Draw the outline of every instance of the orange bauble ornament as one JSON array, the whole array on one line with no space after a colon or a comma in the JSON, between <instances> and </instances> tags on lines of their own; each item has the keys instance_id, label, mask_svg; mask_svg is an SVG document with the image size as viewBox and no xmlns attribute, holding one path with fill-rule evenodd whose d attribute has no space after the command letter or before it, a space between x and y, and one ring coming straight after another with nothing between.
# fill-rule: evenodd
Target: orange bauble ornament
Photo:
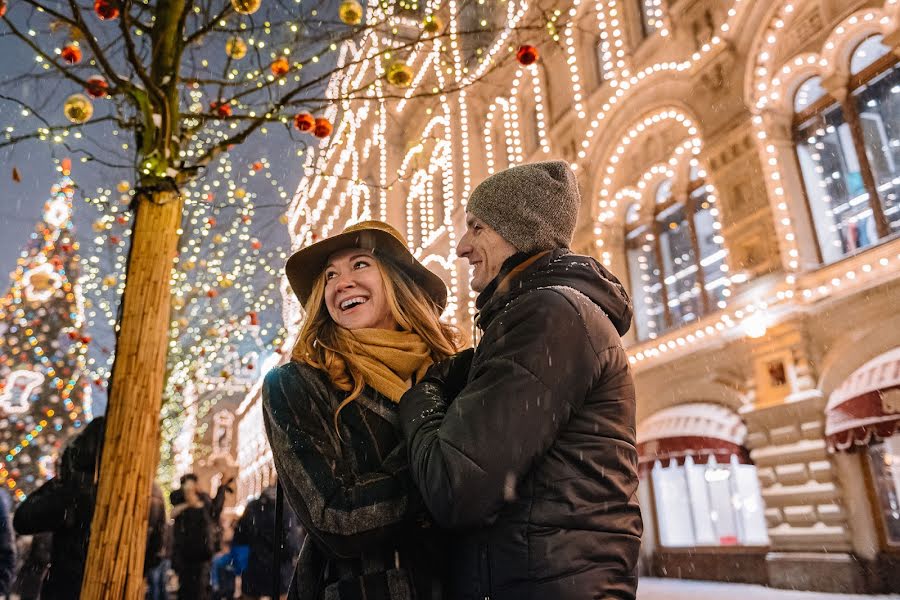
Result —
<instances>
[{"instance_id":1,"label":"orange bauble ornament","mask_svg":"<svg viewBox=\"0 0 900 600\"><path fill-rule=\"evenodd\" d=\"M294 125L296 129L302 132L310 132L315 126L315 119L310 113L299 113L294 118Z\"/></svg>"},{"instance_id":2,"label":"orange bauble ornament","mask_svg":"<svg viewBox=\"0 0 900 600\"><path fill-rule=\"evenodd\" d=\"M325 118L321 117L315 119L315 123L313 131L314 135L319 138L323 138L327 137L332 133L333 127L330 121Z\"/></svg>"},{"instance_id":3,"label":"orange bauble ornament","mask_svg":"<svg viewBox=\"0 0 900 600\"><path fill-rule=\"evenodd\" d=\"M100 20L114 20L118 18L119 14L119 9L116 1L110 0L95 0L93 7L95 13Z\"/></svg>"},{"instance_id":4,"label":"orange bauble ornament","mask_svg":"<svg viewBox=\"0 0 900 600\"><path fill-rule=\"evenodd\" d=\"M0 0L0 18L1 18L6 14L7 8L7 4L6 0Z\"/></svg>"},{"instance_id":5,"label":"orange bauble ornament","mask_svg":"<svg viewBox=\"0 0 900 600\"><path fill-rule=\"evenodd\" d=\"M280 57L271 63L270 68L272 74L276 77L282 77L289 72L290 66L288 60L284 57Z\"/></svg>"},{"instance_id":6,"label":"orange bauble ornament","mask_svg":"<svg viewBox=\"0 0 900 600\"><path fill-rule=\"evenodd\" d=\"M87 78L87 85L85 89L86 93L93 98L101 98L107 96L109 87L108 83L104 77L100 75L95 75Z\"/></svg>"},{"instance_id":7,"label":"orange bauble ornament","mask_svg":"<svg viewBox=\"0 0 900 600\"><path fill-rule=\"evenodd\" d=\"M537 48L530 45L521 45L516 54L517 61L521 64L526 66L535 63L539 56Z\"/></svg>"},{"instance_id":8,"label":"orange bauble ornament","mask_svg":"<svg viewBox=\"0 0 900 600\"><path fill-rule=\"evenodd\" d=\"M261 0L231 0L232 6L237 13L248 15L253 14L258 11L261 5Z\"/></svg>"},{"instance_id":9,"label":"orange bauble ornament","mask_svg":"<svg viewBox=\"0 0 900 600\"><path fill-rule=\"evenodd\" d=\"M230 106L227 102L214 102L216 101L210 103L210 108L218 117L222 118L227 117L232 115L232 110Z\"/></svg>"},{"instance_id":10,"label":"orange bauble ornament","mask_svg":"<svg viewBox=\"0 0 900 600\"><path fill-rule=\"evenodd\" d=\"M79 63L82 58L82 52L78 46L74 44L68 44L62 48L60 55L65 62L71 65Z\"/></svg>"}]
</instances>

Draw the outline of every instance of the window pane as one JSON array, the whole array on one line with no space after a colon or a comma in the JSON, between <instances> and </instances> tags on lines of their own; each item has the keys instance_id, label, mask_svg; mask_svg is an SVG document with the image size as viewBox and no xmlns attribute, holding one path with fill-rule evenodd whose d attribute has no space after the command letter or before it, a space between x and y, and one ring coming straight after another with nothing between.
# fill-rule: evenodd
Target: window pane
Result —
<instances>
[{"instance_id":1,"label":"window pane","mask_svg":"<svg viewBox=\"0 0 900 600\"><path fill-rule=\"evenodd\" d=\"M797 128L797 152L809 200L810 209L816 229L824 261L830 263L850 253L873 244L877 238L874 222L862 180L858 158L855 152L850 131L839 105L835 103Z\"/></svg>"},{"instance_id":2,"label":"window pane","mask_svg":"<svg viewBox=\"0 0 900 600\"><path fill-rule=\"evenodd\" d=\"M718 210L715 206L705 184L693 192L695 229L697 235L700 252L700 263L704 273L706 289L711 301L720 308L725 308L725 297L724 292L727 288L728 276L726 260L727 255L718 220Z\"/></svg>"},{"instance_id":3,"label":"window pane","mask_svg":"<svg viewBox=\"0 0 900 600\"><path fill-rule=\"evenodd\" d=\"M662 297L662 279L660 270L656 260L654 237L645 226L629 234L627 241L627 253L633 305L635 309L635 317L638 339L642 340L655 338L665 327L665 321Z\"/></svg>"},{"instance_id":4,"label":"window pane","mask_svg":"<svg viewBox=\"0 0 900 600\"><path fill-rule=\"evenodd\" d=\"M710 517L714 525L718 545L737 545L739 541L738 523L733 500L733 480L730 466L721 466L712 461L707 467L704 474L708 487L710 510Z\"/></svg>"},{"instance_id":5,"label":"window pane","mask_svg":"<svg viewBox=\"0 0 900 600\"><path fill-rule=\"evenodd\" d=\"M878 59L890 52L890 49L882 43L883 36L879 35L875 35L868 38L861 43L855 50L850 63L851 74L855 74L859 73Z\"/></svg>"},{"instance_id":6,"label":"window pane","mask_svg":"<svg viewBox=\"0 0 900 600\"><path fill-rule=\"evenodd\" d=\"M659 527L659 538L662 546L673 547L695 546L692 518L690 509L689 496L683 468L673 463L669 468L663 468L657 461L651 473L655 498L656 510Z\"/></svg>"},{"instance_id":7,"label":"window pane","mask_svg":"<svg viewBox=\"0 0 900 600\"><path fill-rule=\"evenodd\" d=\"M746 464L732 464L732 470L735 477L736 499L736 507L740 515L740 521L742 533L741 540L742 545L767 545L769 541L767 534L767 525L764 514L764 506L762 502L757 472L755 466Z\"/></svg>"},{"instance_id":8,"label":"window pane","mask_svg":"<svg viewBox=\"0 0 900 600\"><path fill-rule=\"evenodd\" d=\"M671 196L672 180L670 179L666 179L660 183L657 187L655 196L655 200L656 204L663 204L669 200Z\"/></svg>"},{"instance_id":9,"label":"window pane","mask_svg":"<svg viewBox=\"0 0 900 600\"><path fill-rule=\"evenodd\" d=\"M868 451L881 517L888 543L892 545L900 545L900 434L896 434L883 442L870 445Z\"/></svg>"},{"instance_id":10,"label":"window pane","mask_svg":"<svg viewBox=\"0 0 900 600\"><path fill-rule=\"evenodd\" d=\"M692 243L689 225L684 208L681 204L676 204L658 215L657 219L660 224L660 243L662 254L663 269L668 297L668 303L674 327L699 319L701 312L700 288L697 284L697 262Z\"/></svg>"},{"instance_id":11,"label":"window pane","mask_svg":"<svg viewBox=\"0 0 900 600\"><path fill-rule=\"evenodd\" d=\"M710 504L705 476L705 472L707 468L704 464L696 465L691 457L686 457L684 468L686 472L687 480L690 496L691 507L694 524L695 541L696 545L706 546L718 544L716 537Z\"/></svg>"},{"instance_id":12,"label":"window pane","mask_svg":"<svg viewBox=\"0 0 900 600\"><path fill-rule=\"evenodd\" d=\"M900 66L895 65L892 69L882 73L855 94L856 107L859 113L867 155L873 171L881 203L892 231L900 230L900 146Z\"/></svg>"}]
</instances>

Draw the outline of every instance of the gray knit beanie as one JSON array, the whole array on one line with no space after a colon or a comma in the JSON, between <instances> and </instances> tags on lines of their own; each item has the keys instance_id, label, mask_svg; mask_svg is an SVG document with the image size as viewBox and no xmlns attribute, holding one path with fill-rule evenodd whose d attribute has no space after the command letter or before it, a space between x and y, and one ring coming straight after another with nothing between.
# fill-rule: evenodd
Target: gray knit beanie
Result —
<instances>
[{"instance_id":1,"label":"gray knit beanie","mask_svg":"<svg viewBox=\"0 0 900 600\"><path fill-rule=\"evenodd\" d=\"M575 175L565 161L549 161L516 166L492 175L479 184L471 195L467 207L468 212L492 228L521 252L531 253L558 248L568 248L572 240L581 199Z\"/></svg>"}]
</instances>

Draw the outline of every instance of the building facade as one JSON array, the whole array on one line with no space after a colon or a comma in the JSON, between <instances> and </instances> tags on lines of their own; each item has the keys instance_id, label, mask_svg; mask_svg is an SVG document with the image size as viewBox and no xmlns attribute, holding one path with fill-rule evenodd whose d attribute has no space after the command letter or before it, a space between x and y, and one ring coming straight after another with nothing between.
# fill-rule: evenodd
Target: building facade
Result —
<instances>
[{"instance_id":1,"label":"building facade","mask_svg":"<svg viewBox=\"0 0 900 600\"><path fill-rule=\"evenodd\" d=\"M443 35L388 57L372 49L401 46L404 28L418 23L409 15L397 15L397 39L370 39L340 48L341 60L354 64L347 75L330 83L332 97L341 97L375 74L365 98L335 102L328 115L336 122L334 136L306 158L304 176L288 215L293 242L299 247L365 218L382 218L398 226L419 258L446 279L451 293L446 319L469 332L474 314L474 296L467 286L467 267L453 253L464 226L465 200L481 179L511 165L551 158L566 158L579 175L583 204L573 249L604 262L628 286L635 305L635 325L624 340L637 384L644 572L660 576L755 582L774 586L844 592L900 591L900 399L900 197L900 0L616 0L562 3L554 13L541 13L542 33L519 27L538 12L525 1L489 3L429 2L425 8L442 18ZM239 462L256 465L255 479L266 467L256 396L249 396L238 413L239 448L260 448ZM410 88L395 89L383 77L399 59L415 73ZM515 61L515 49L532 44L540 55L533 65ZM286 323L295 328L302 314L286 292ZM486 23L495 28L473 41L463 33Z\"/></svg>"}]
</instances>

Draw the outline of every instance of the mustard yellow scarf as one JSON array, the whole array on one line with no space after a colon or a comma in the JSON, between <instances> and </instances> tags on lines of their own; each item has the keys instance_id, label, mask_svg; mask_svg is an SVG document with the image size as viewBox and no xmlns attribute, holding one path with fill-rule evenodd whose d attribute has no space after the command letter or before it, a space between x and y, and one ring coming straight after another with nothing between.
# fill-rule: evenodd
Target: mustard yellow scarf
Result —
<instances>
[{"instance_id":1,"label":"mustard yellow scarf","mask_svg":"<svg viewBox=\"0 0 900 600\"><path fill-rule=\"evenodd\" d=\"M406 331L395 331L383 329L357 329L350 332L353 337L361 346L361 351L354 358L355 365L360 369L367 384L395 402L399 402L402 395L410 388L413 374L418 380L432 363L428 346L418 334Z\"/></svg>"}]
</instances>

